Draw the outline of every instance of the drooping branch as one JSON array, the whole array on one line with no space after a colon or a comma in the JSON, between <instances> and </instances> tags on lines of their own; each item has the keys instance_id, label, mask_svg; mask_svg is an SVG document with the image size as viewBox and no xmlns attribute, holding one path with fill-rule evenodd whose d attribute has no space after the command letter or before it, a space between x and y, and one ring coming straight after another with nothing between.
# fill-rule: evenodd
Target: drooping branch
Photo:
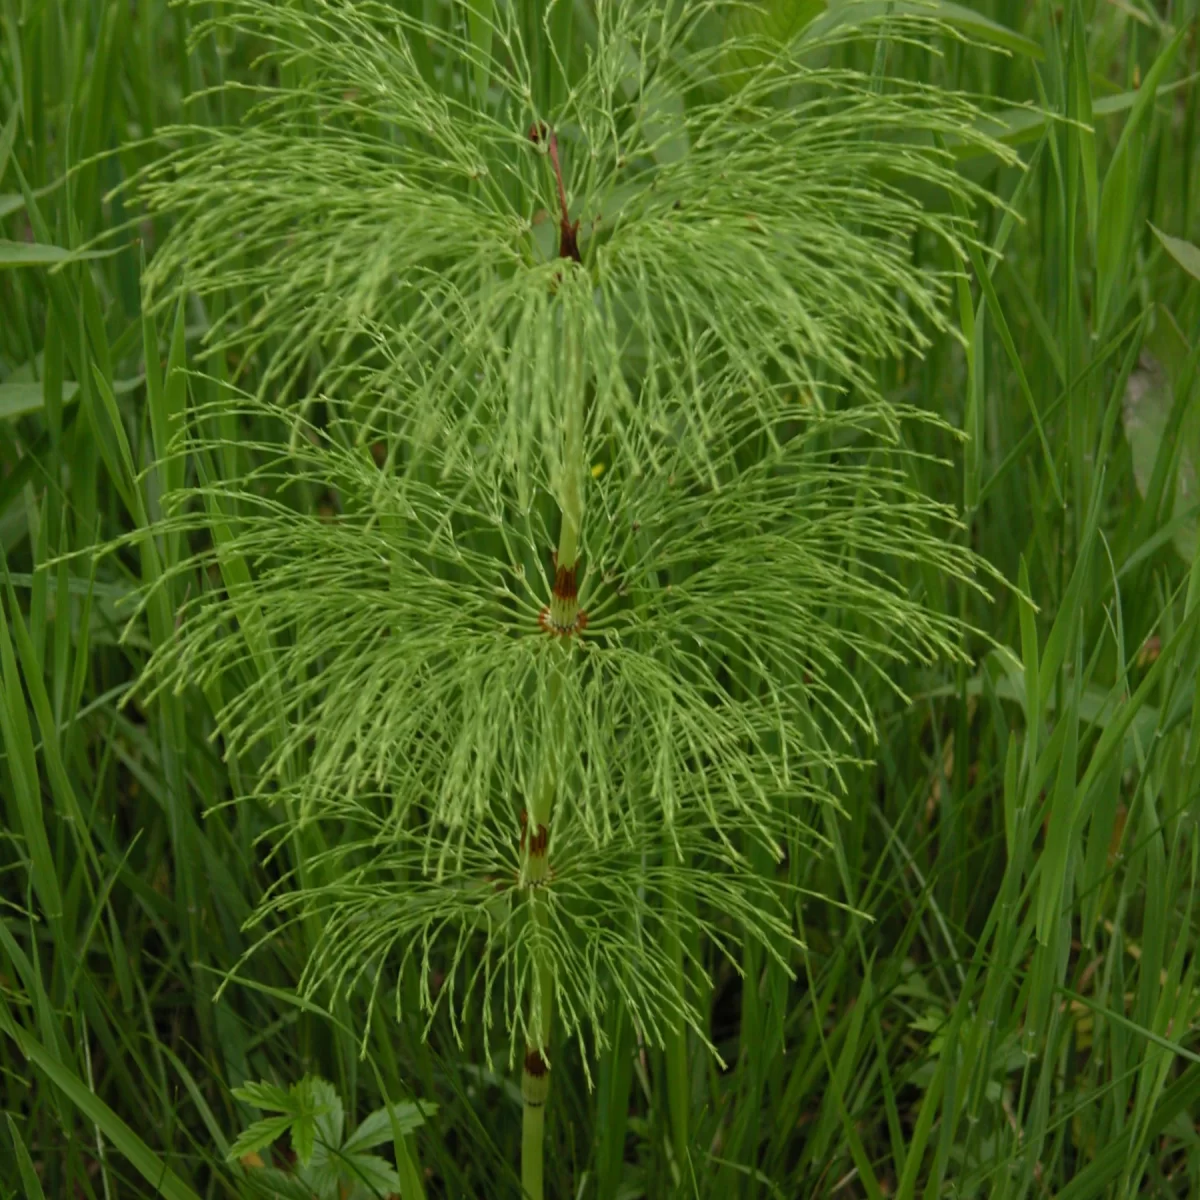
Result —
<instances>
[{"instance_id":1,"label":"drooping branch","mask_svg":"<svg viewBox=\"0 0 1200 1200\"><path fill-rule=\"evenodd\" d=\"M941 276L912 270L910 231L953 241L959 224L870 179L908 177L969 199L973 192L931 148L941 133L978 145L988 141L970 103L901 84L865 94L855 71L783 64L744 93L749 100L790 80L812 93L812 104L767 112L751 126L727 99L690 95L675 128L690 150L670 171L676 215L663 219L662 171L638 168L662 136L636 123L618 140L597 139L572 201L580 215L606 199L592 188L622 171L621 231L583 273L565 262L512 267L512 210L502 188L462 193L461 162L497 165L529 150L520 130L438 98L395 52L425 26L364 26L353 7L313 0L320 22L268 0L240 0L220 22L253 12L279 34L280 53L303 52L322 66L291 98L315 119L296 135L268 124L196 140L146 185L152 209L176 217L151 283L220 295L234 254L261 308L261 328L287 330L261 381L262 394L294 404L286 384L338 345L308 393L379 400L366 424L406 456L430 456L444 487L405 473L384 487L322 443L308 452L361 502L343 521L305 520L234 490L234 546L259 565L240 592L281 647L280 664L230 700L217 718L230 741L272 737L274 691L293 731L267 752L263 789L280 774L317 814L341 821L343 798L386 778L400 812L419 811L437 780L436 809L393 903L372 903L328 934L313 971L338 982L342 965L396 943L389 921L419 931L479 926L478 898L511 917L489 931L504 962L518 962L504 998L526 1106L523 1151L526 1198L540 1198L555 1006L562 1037L603 1014L601 979L629 973L618 993L639 1027L671 1031L674 1061L686 1069L689 974L682 955L706 930L705 909L761 935L773 890L725 848L738 828L761 831L776 792L787 790L787 813L833 797L810 781L839 761L815 729L869 726L865 697L845 663L909 654L950 648L953 627L909 597L904 581L862 567L880 549L954 575L968 563L917 529L926 511L901 482L890 496L876 448L864 470L800 444L761 469L745 465L747 426L791 427L799 394L815 427L823 381L847 379L892 423L867 364L940 329ZM455 525L483 529L529 483L552 490L562 518L550 593L516 610L494 596L491 539L428 543L426 527L452 511ZM573 87L574 106L615 127L625 109L606 64L640 45L644 71L687 69L690 51L648 38L670 5L621 5ZM194 610L154 666L190 684L235 671L258 652L230 601ZM586 575L611 558L634 577L704 563L668 605L605 607ZM401 131L437 128L439 153L403 150L405 186L378 169L374 135L360 135L363 96L384 82L381 114ZM484 838L477 818L520 792L527 801L512 905L460 880L512 876L511 829ZM560 259L582 264L555 129L537 121L527 136L555 173ZM425 880L428 846L453 827L478 868ZM661 864L609 835L658 817L671 824ZM723 701L728 658L740 660L772 705ZM392 331L396 347L361 369L350 352L366 322ZM686 1159L688 1089L682 1068L669 1092L678 1163ZM641 318L653 363L635 381L626 319ZM515 73L494 78L510 111L529 102ZM287 754L312 740L313 767L292 783ZM612 443L606 480L592 483L589 450ZM602 865L582 881L570 836ZM625 922L667 935L624 941ZM222 339L258 345L255 326ZM652 491L657 470L684 485ZM861 405L842 428L862 436ZM463 595L462 620L439 619ZM446 905L431 918L415 894ZM916 134L897 157L894 131ZM696 632L717 629L718 654ZM204 491L197 512L220 514ZM764 944L790 936L785 920Z\"/></svg>"}]
</instances>

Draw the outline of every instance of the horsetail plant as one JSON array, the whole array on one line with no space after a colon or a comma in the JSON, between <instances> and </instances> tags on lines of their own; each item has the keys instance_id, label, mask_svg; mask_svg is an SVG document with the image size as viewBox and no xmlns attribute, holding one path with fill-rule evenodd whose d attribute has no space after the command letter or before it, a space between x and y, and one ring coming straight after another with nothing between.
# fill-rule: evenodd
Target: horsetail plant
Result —
<instances>
[{"instance_id":1,"label":"horsetail plant","mask_svg":"<svg viewBox=\"0 0 1200 1200\"><path fill-rule=\"evenodd\" d=\"M169 130L175 149L139 181L144 201L171 226L146 275L152 304L186 297L209 315L208 361L218 398L193 405L175 434L178 468L162 521L212 586L182 604L177 637L149 662L144 690L199 685L209 696L226 753L253 768L253 797L277 806L290 867L262 900L257 922L299 921L312 935L302 993L323 989L362 1002L364 1031L382 995L447 1016L456 1037L473 1021L489 1057L497 1043L522 1073L524 1192L542 1200L544 1123L552 1064L573 1039L585 1064L606 1050L606 1013L619 1004L645 1041L674 1048L676 1073L688 1030L714 1053L704 1006L705 945L730 958L746 938L791 971L800 858L817 850L819 806L836 804L843 766L874 730L863 673L888 682L895 662L961 655L961 628L898 581L900 560L972 586L977 564L956 540L954 516L913 488L908 425L937 418L887 401L876 386L874 364L947 329L942 308L971 227L916 199L937 190L964 210L984 194L957 174L946 141L991 143L971 98L842 66L854 41L930 40L953 32L918 5L837 7L784 38L769 36L758 7L726 3L454 4L408 7L360 0L227 0L198 35L261 42L263 81L239 126ZM913 239L940 245L946 273L913 267ZM676 1156L689 1154L686 1101L672 1100ZM320 822L336 832L320 853L306 853L305 829Z\"/></svg>"}]
</instances>

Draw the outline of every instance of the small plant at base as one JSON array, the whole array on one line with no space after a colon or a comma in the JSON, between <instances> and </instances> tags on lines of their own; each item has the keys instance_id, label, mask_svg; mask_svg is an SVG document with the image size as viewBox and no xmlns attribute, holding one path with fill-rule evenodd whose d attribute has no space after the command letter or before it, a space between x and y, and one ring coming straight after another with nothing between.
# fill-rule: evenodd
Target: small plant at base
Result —
<instances>
[{"instance_id":1,"label":"small plant at base","mask_svg":"<svg viewBox=\"0 0 1200 1200\"><path fill-rule=\"evenodd\" d=\"M419 1127L437 1106L406 1103L382 1107L371 1113L354 1129L347 1132L343 1103L332 1085L319 1077L306 1076L289 1089L265 1082L249 1083L232 1092L237 1100L272 1115L256 1120L239 1135L228 1151L228 1159L247 1167L250 1194L304 1200L376 1200L401 1192L400 1174L386 1159L372 1151L389 1141L396 1145L401 1159L407 1163L407 1155L399 1140ZM296 1168L287 1172L268 1167L262 1155L284 1136L289 1135Z\"/></svg>"},{"instance_id":2,"label":"small plant at base","mask_svg":"<svg viewBox=\"0 0 1200 1200\"><path fill-rule=\"evenodd\" d=\"M969 99L911 83L888 86L819 61L865 30L838 23L780 46L748 35L737 71L726 68L736 45L705 42L705 22L741 6L598 3L587 55L553 57L556 87L535 72L515 10L492 9L487 51L457 23L440 32L384 5L320 0L306 9L232 0L219 20L264 36L295 82L270 89L244 128L196 136L141 182L150 206L178 219L148 278L162 296L237 293L255 310L242 361L260 363L259 386L192 409L176 446L198 463L198 481L173 493L163 529L212 538L183 569L213 567L222 584L185 604L178 637L149 663L146 686L204 686L229 752L255 762L259 796L281 804L295 859L256 916L322 923L300 988L363 996L370 1012L390 978L398 1013L409 971L424 1011L480 1021L487 1054L499 1019L511 1064L522 1063L522 1183L533 1200L543 1197L543 1137L556 1040L577 1038L584 1063L605 1048L604 1012L618 1002L650 1043L687 1029L712 1048L697 996L700 945L752 938L789 970L796 887L752 866L756 843L772 862L810 852L813 812L829 803L854 732L873 733L859 672L959 653L960 626L930 610L898 580L893 564L907 560L971 585L977 564L955 543L953 515L912 489L900 425L935 418L887 403L872 386L871 359L922 345L941 317L947 278L911 267L910 239L930 236L959 254L966 224L923 208L904 187L912 181L976 199L935 138L986 140ZM241 417L279 433L235 442L247 470L225 479L214 469ZM318 820L338 829L334 850L305 856L296 835ZM907 16L866 30L914 37L943 29L933 18ZM239 337L234 305L211 332L215 353ZM288 497L331 496L325 516Z\"/></svg>"}]
</instances>

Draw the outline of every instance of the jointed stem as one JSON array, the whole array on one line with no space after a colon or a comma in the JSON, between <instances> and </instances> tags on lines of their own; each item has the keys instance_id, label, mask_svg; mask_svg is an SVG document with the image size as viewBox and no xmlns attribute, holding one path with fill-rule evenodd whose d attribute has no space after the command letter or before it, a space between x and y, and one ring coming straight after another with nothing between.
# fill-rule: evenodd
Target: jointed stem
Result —
<instances>
[{"instance_id":1,"label":"jointed stem","mask_svg":"<svg viewBox=\"0 0 1200 1200\"><path fill-rule=\"evenodd\" d=\"M522 1075L523 1122L522 1137L522 1184L528 1200L543 1200L543 1176L545 1108L549 1092L549 1063L544 1052L548 1045L551 1032L554 982L552 968L547 957L539 965L531 1001L540 1045L527 1046ZM535 894L530 899L532 920L544 926L546 919L545 902Z\"/></svg>"},{"instance_id":2,"label":"jointed stem","mask_svg":"<svg viewBox=\"0 0 1200 1200\"><path fill-rule=\"evenodd\" d=\"M543 1178L545 1106L548 1098L550 1065L547 1057L552 1029L554 986L553 965L548 955L541 954L529 998L530 1007L528 1037L522 1073L523 1124L522 1135L522 1184L527 1200L543 1200ZM548 924L546 888L550 876L549 853L549 829L554 799L561 783L563 740L560 733L556 745L549 746L541 780L532 798L522 832L522 881L527 891L530 919L544 932ZM565 668L569 645L565 638L562 647L563 660L551 677L548 700L552 715L557 710L561 687L560 670Z\"/></svg>"},{"instance_id":3,"label":"jointed stem","mask_svg":"<svg viewBox=\"0 0 1200 1200\"><path fill-rule=\"evenodd\" d=\"M577 573L584 506L583 485L586 467L584 433L584 375L580 343L564 305L557 314L562 321L562 448L555 480L561 517L555 579L550 605L542 612L541 625L558 643L547 696L551 725L550 745L546 746L542 777L530 802L522 837L522 881L526 889L531 920L543 931L548 931L549 835L554 804L569 773L569 732L559 718L563 673L571 668L572 638L586 627L586 615L578 608ZM549 1050L555 980L551 956L542 953L530 993L529 1033L522 1073L523 1120L522 1139L522 1185L528 1200L544 1200L544 1134L546 1105L549 1093ZM550 142L555 169L562 183L554 141Z\"/></svg>"},{"instance_id":4,"label":"jointed stem","mask_svg":"<svg viewBox=\"0 0 1200 1200\"><path fill-rule=\"evenodd\" d=\"M527 1200L543 1200L544 1195L543 1174L544 1150L544 1099L536 1104L529 1099L531 1080L527 1072L523 1077L522 1090L524 1102L523 1109L522 1142L521 1162L522 1166L522 1189Z\"/></svg>"},{"instance_id":5,"label":"jointed stem","mask_svg":"<svg viewBox=\"0 0 1200 1200\"><path fill-rule=\"evenodd\" d=\"M563 445L559 499L562 521L557 557L558 567L574 569L579 556L579 544L583 513L583 481L585 473L582 349L578 332L571 328L564 312L561 343L563 356L564 405L563 410Z\"/></svg>"},{"instance_id":6,"label":"jointed stem","mask_svg":"<svg viewBox=\"0 0 1200 1200\"><path fill-rule=\"evenodd\" d=\"M689 1111L690 1107L690 1074L688 1058L687 1026L682 1018L676 1017L666 1034L665 1056L668 1104L673 1155L681 1180L688 1177L690 1155ZM677 907L676 887L672 882L668 892L671 902L670 914L664 925L664 935L675 987L681 996L686 990L684 953ZM681 859L672 839L669 835L664 840L664 858L668 865L679 866Z\"/></svg>"}]
</instances>

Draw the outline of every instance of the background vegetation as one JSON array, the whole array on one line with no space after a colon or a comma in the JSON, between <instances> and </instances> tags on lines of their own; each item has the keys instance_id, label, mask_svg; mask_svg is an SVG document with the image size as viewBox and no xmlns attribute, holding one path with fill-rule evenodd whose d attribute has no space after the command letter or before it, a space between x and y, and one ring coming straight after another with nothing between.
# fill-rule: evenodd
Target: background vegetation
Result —
<instances>
[{"instance_id":1,"label":"background vegetation","mask_svg":"<svg viewBox=\"0 0 1200 1200\"><path fill-rule=\"evenodd\" d=\"M1029 169L964 155L962 169L1010 200L1013 213L979 210L981 253L957 297L966 346L946 337L923 356L880 366L887 395L938 413L972 440L921 434L952 468L923 467L918 486L964 511L970 545L1015 586L986 600L943 587L935 603L980 628L971 666L898 677L911 702L864 678L883 736L824 829L832 851L804 865L803 885L842 903L806 903L796 981L748 948L744 974L720 970L711 993L711 1032L730 1069L691 1046L692 1162L673 1154L662 1058L629 1038L589 1092L581 1072L558 1072L546 1187L553 1196L1187 1196L1200 1194L1200 1052L1195 909L1200 817L1200 571L1196 551L1200 328L1200 82L1195 3L986 1L956 19L1004 26L1007 55L946 43L939 81L990 97ZM325 1077L345 1101L349 1126L387 1101L430 1100L439 1107L407 1140L429 1196L515 1196L520 1097L511 1078L490 1073L469 1027L460 1050L444 1028L373 1026L363 1061L350 1013L298 1002L292 989L308 957L302 934L278 939L238 969L253 936L242 927L273 873L255 843L272 818L245 805L201 815L241 786L210 740L211 710L199 692L123 708L120 701L173 622L154 611L117 642L146 559L63 557L154 519L164 414L210 399L185 369L215 314L201 305L155 314L142 309L140 275L167 230L145 219L111 251L63 264L67 252L137 218L111 190L163 151L143 139L175 120L231 121L230 98L204 89L256 73L251 46L213 35L188 52L189 11L155 0L4 0L0 5L0 646L3 837L0 847L0 1195L185 1197L247 1195L256 1170L223 1164L232 1140L259 1113L232 1094L247 1081ZM772 0L760 14L786 35L819 6ZM929 59L893 47L889 72L914 75Z\"/></svg>"}]
</instances>

